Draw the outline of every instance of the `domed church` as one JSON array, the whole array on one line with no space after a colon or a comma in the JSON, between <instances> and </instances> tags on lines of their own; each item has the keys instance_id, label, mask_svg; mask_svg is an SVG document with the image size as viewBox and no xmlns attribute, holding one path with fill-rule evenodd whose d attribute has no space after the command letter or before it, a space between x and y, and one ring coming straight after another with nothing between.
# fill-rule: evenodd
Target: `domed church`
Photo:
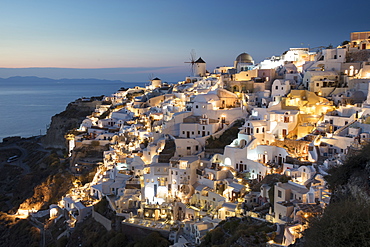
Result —
<instances>
[{"instance_id":1,"label":"domed church","mask_svg":"<svg viewBox=\"0 0 370 247\"><path fill-rule=\"evenodd\" d=\"M241 71L248 71L253 69L254 65L254 61L252 57L252 56L247 53L240 53L242 54L238 55L234 63L234 67L238 73Z\"/></svg>"}]
</instances>

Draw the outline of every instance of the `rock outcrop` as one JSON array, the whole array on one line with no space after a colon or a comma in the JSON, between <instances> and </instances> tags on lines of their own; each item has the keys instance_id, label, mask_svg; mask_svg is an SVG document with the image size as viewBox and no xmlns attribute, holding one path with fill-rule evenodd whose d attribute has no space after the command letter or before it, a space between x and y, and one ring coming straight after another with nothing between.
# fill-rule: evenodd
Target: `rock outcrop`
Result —
<instances>
[{"instance_id":1,"label":"rock outcrop","mask_svg":"<svg viewBox=\"0 0 370 247\"><path fill-rule=\"evenodd\" d=\"M79 99L71 103L67 106L65 111L55 115L52 117L51 124L48 130L46 135L42 139L42 143L45 148L67 149L66 142L64 136L68 131L78 127L84 119L94 111L96 107L102 103L102 97L99 98L94 98L88 101Z\"/></svg>"}]
</instances>

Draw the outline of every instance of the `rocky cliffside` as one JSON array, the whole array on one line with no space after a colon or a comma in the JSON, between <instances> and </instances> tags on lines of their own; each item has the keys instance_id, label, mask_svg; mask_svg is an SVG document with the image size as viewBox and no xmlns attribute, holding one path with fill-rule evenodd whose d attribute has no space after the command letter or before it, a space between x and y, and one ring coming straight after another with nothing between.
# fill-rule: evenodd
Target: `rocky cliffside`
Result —
<instances>
[{"instance_id":1,"label":"rocky cliffside","mask_svg":"<svg viewBox=\"0 0 370 247\"><path fill-rule=\"evenodd\" d=\"M42 139L42 143L45 148L52 148L63 149L67 148L66 143L64 136L68 131L73 129L78 128L82 121L95 110L96 106L101 104L102 97L98 98L94 98L89 101L79 99L69 104L66 108L66 110L52 117L51 124L48 130L46 135Z\"/></svg>"}]
</instances>

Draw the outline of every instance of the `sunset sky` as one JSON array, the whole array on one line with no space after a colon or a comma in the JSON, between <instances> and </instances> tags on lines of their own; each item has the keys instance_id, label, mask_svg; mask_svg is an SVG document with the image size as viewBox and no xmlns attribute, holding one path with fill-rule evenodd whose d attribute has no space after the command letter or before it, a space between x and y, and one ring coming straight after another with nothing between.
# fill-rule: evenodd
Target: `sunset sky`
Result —
<instances>
[{"instance_id":1,"label":"sunset sky","mask_svg":"<svg viewBox=\"0 0 370 247\"><path fill-rule=\"evenodd\" d=\"M361 1L354 3L346 1L278 1L274 0L260 1L247 1L189 0L185 1L169 0L141 0L135 1L113 0L108 1L96 0L65 0L61 1L27 0L2 0L0 6L0 73L1 78L17 75L33 75L54 78L85 78L116 79L130 81L145 81L151 73L168 81L177 81L190 74L189 65L184 62L189 60L192 49L207 62L207 69L212 70L217 66L232 65L235 58L242 52L247 52L258 62L273 55L280 55L291 47L312 47L332 45L336 46L349 38L352 31L370 31L370 1ZM41 69L40 68L72 68L75 70ZM38 69L23 69L37 66Z\"/></svg>"}]
</instances>

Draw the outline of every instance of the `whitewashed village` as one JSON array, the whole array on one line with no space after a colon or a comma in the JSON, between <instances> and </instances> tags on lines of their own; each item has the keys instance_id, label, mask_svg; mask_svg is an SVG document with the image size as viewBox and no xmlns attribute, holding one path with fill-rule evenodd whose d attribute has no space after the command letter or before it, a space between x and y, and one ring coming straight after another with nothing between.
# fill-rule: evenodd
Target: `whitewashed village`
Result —
<instances>
[{"instance_id":1,"label":"whitewashed village","mask_svg":"<svg viewBox=\"0 0 370 247\"><path fill-rule=\"evenodd\" d=\"M195 246L200 244L207 233L227 218L249 216L255 220L274 224L275 231L267 246L287 246L299 239L309 217L322 213L330 202L331 194L324 178L329 168L341 165L347 154L368 142L370 137L370 32L353 32L349 42L340 46L316 49L302 48L291 48L279 56L273 56L257 64L249 53L237 54L233 65L226 67L217 67L212 71L207 68L206 57L191 61L193 75L175 84L166 83L154 77L146 87L123 88L110 96L106 96L92 115L86 117L80 127L66 135L72 172L77 175L92 168L91 161L78 159L75 150L84 146L97 146L108 147L109 151L104 151L103 162L92 164L96 167L92 181L82 186L76 183L75 188L49 211L56 217L63 209L69 213L70 219L67 223L71 232L75 225L91 215L108 230L112 229L111 221L93 210L93 205L105 199L109 208L123 218L121 225L144 230L157 231L170 240L174 246ZM236 137L226 142L232 134Z\"/></svg>"}]
</instances>

